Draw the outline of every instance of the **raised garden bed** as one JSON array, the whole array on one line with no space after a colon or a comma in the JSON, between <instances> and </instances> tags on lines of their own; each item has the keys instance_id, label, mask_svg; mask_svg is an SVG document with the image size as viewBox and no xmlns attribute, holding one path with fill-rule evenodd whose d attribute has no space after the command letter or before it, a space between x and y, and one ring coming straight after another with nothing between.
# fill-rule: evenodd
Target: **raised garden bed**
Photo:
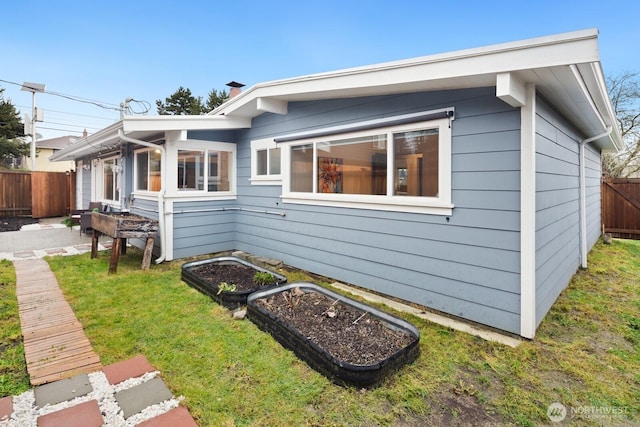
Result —
<instances>
[{"instance_id":1,"label":"raised garden bed","mask_svg":"<svg viewBox=\"0 0 640 427\"><path fill-rule=\"evenodd\" d=\"M234 309L247 304L247 295L260 290L264 290L287 282L286 277L268 270L237 257L228 256L212 258L200 261L196 261L183 264L181 274L181 279L191 286L208 295L222 305L230 309ZM274 279L271 283L256 282L255 277L256 273L269 273Z\"/></svg>"},{"instance_id":2,"label":"raised garden bed","mask_svg":"<svg viewBox=\"0 0 640 427\"><path fill-rule=\"evenodd\" d=\"M365 387L376 385L384 378L404 365L413 362L419 355L419 331L409 322L383 312L375 308L336 293L311 283L297 282L271 289L252 293L247 299L247 317L263 330L268 332L286 348L291 350L309 365L338 384Z\"/></svg>"}]
</instances>

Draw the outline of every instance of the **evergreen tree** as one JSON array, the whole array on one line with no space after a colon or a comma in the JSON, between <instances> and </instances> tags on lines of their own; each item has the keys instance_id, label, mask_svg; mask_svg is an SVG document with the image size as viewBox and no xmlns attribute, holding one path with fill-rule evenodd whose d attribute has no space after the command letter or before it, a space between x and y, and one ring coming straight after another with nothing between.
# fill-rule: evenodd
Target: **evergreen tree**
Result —
<instances>
[{"instance_id":1,"label":"evergreen tree","mask_svg":"<svg viewBox=\"0 0 640 427\"><path fill-rule=\"evenodd\" d=\"M159 115L198 115L203 114L204 108L201 97L196 97L192 95L190 89L180 86L178 90L164 100L156 100L157 111Z\"/></svg>"},{"instance_id":2,"label":"evergreen tree","mask_svg":"<svg viewBox=\"0 0 640 427\"><path fill-rule=\"evenodd\" d=\"M223 103L229 98L229 94L224 90L218 92L216 89L212 89L209 93L205 106L206 112L210 112L219 106Z\"/></svg>"},{"instance_id":3,"label":"evergreen tree","mask_svg":"<svg viewBox=\"0 0 640 427\"><path fill-rule=\"evenodd\" d=\"M12 103L10 99L5 100L3 94L5 89L0 87L0 162L4 165L8 165L12 164L14 159L29 155L30 151L29 144L20 138L24 136L24 126L19 114Z\"/></svg>"}]
</instances>

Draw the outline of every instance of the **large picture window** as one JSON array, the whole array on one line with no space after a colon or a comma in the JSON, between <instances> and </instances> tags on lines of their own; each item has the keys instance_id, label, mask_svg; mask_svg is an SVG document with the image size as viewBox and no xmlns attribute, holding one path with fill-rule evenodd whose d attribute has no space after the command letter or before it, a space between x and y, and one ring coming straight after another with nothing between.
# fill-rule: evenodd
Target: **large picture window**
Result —
<instances>
[{"instance_id":1,"label":"large picture window","mask_svg":"<svg viewBox=\"0 0 640 427\"><path fill-rule=\"evenodd\" d=\"M291 141L282 144L286 149L286 169L283 187L283 197L286 202L330 205L387 210L400 210L448 215L452 213L451 194L451 119L447 117L415 123L384 127L361 131L334 133L330 135Z\"/></svg>"}]
</instances>

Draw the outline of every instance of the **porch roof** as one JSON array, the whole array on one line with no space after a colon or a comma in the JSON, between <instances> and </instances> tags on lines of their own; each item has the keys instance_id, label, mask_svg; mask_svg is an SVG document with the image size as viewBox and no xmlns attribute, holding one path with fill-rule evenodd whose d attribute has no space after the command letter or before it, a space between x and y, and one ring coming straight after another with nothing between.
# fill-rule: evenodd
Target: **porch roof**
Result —
<instances>
[{"instance_id":1,"label":"porch roof","mask_svg":"<svg viewBox=\"0 0 640 427\"><path fill-rule=\"evenodd\" d=\"M152 142L164 139L164 132L169 131L219 129L237 129L249 127L251 120L247 118L233 118L222 116L213 117L203 115L199 116L126 116L121 120L93 134L83 138L79 138L76 142L57 152L50 157L50 161L64 161L94 156L112 151L120 144L119 132L122 131L126 135L133 138Z\"/></svg>"}]
</instances>

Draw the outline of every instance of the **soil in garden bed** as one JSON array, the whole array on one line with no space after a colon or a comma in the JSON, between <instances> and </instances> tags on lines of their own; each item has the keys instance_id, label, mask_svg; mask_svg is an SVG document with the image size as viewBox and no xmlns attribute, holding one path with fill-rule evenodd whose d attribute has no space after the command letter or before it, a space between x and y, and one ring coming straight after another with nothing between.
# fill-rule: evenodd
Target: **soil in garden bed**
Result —
<instances>
[{"instance_id":1,"label":"soil in garden bed","mask_svg":"<svg viewBox=\"0 0 640 427\"><path fill-rule=\"evenodd\" d=\"M350 305L315 292L304 292L297 288L265 298L256 299L256 304L276 316L283 322L299 332L339 361L364 366L379 363L414 342L416 337L404 331L391 329L378 318Z\"/></svg>"},{"instance_id":2,"label":"soil in garden bed","mask_svg":"<svg viewBox=\"0 0 640 427\"><path fill-rule=\"evenodd\" d=\"M237 292L255 289L261 286L268 286L276 284L276 279L271 283L256 283L254 280L256 270L240 264L214 263L209 263L191 269L190 271L200 279L207 282L217 289L220 283L225 282L230 285L236 285L235 291Z\"/></svg>"}]
</instances>

